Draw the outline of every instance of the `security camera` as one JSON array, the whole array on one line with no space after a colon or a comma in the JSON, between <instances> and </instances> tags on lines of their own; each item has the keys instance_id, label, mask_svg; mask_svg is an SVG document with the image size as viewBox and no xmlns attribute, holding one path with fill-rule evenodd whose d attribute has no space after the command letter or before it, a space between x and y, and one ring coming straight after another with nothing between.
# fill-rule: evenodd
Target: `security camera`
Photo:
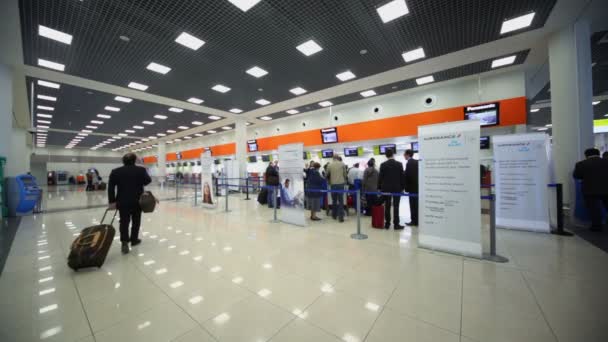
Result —
<instances>
[{"instance_id":1,"label":"security camera","mask_svg":"<svg viewBox=\"0 0 608 342\"><path fill-rule=\"evenodd\" d=\"M434 95L428 95L423 98L423 106L429 108L427 107L431 107L435 104L436 100L436 96Z\"/></svg>"},{"instance_id":2,"label":"security camera","mask_svg":"<svg viewBox=\"0 0 608 342\"><path fill-rule=\"evenodd\" d=\"M383 106L376 106L374 107L373 108L373 113L375 114L379 114L381 113L383 108L381 107Z\"/></svg>"}]
</instances>

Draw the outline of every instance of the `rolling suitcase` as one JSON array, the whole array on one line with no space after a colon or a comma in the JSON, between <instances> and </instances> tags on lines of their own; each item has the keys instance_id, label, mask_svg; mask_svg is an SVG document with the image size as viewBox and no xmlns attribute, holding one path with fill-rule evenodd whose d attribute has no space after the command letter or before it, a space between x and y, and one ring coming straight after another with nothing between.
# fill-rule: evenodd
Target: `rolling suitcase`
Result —
<instances>
[{"instance_id":1,"label":"rolling suitcase","mask_svg":"<svg viewBox=\"0 0 608 342\"><path fill-rule=\"evenodd\" d=\"M382 205L373 205L371 209L372 213L372 226L373 228L382 229L384 228L384 206Z\"/></svg>"},{"instance_id":2,"label":"rolling suitcase","mask_svg":"<svg viewBox=\"0 0 608 342\"><path fill-rule=\"evenodd\" d=\"M107 208L99 225L93 226L83 229L78 237L72 242L70 253L68 257L68 266L75 271L81 268L92 267L101 267L103 264L110 248L112 244L115 233L115 229L112 225L117 211L114 212L110 224L103 223L107 213L110 209Z\"/></svg>"},{"instance_id":3,"label":"rolling suitcase","mask_svg":"<svg viewBox=\"0 0 608 342\"><path fill-rule=\"evenodd\" d=\"M268 190L265 188L259 192L257 200L258 202L259 203L263 205L267 204L268 198Z\"/></svg>"}]
</instances>

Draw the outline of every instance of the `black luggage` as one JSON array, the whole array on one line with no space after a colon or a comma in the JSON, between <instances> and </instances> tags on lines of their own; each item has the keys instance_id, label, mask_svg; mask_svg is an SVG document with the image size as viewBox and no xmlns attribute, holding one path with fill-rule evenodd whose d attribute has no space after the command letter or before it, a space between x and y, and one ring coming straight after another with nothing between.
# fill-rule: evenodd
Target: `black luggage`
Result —
<instances>
[{"instance_id":1,"label":"black luggage","mask_svg":"<svg viewBox=\"0 0 608 342\"><path fill-rule=\"evenodd\" d=\"M106 183L104 182L100 182L97 186L97 190L101 191L105 191L107 187Z\"/></svg>"},{"instance_id":2,"label":"black luggage","mask_svg":"<svg viewBox=\"0 0 608 342\"><path fill-rule=\"evenodd\" d=\"M72 242L70 253L68 257L68 266L75 271L81 268L92 267L101 267L103 264L113 241L115 234L115 229L112 225L117 211L114 212L110 224L103 223L107 213L110 209L107 208L99 225L93 226L83 229L78 237Z\"/></svg>"},{"instance_id":3,"label":"black luggage","mask_svg":"<svg viewBox=\"0 0 608 342\"><path fill-rule=\"evenodd\" d=\"M268 191L265 187L264 189L262 189L258 195L257 201L261 204L263 205L267 204L268 198Z\"/></svg>"},{"instance_id":4,"label":"black luggage","mask_svg":"<svg viewBox=\"0 0 608 342\"><path fill-rule=\"evenodd\" d=\"M157 200L153 194L149 191L144 191L142 195L140 196L139 203L140 207L144 213L150 213L154 211L156 206Z\"/></svg>"}]
</instances>

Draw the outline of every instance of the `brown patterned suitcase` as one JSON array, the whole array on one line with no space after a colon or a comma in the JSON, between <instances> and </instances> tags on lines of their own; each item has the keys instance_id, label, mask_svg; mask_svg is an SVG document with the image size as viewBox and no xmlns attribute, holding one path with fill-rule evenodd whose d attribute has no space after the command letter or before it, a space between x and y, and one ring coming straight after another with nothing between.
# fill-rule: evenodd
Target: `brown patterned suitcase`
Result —
<instances>
[{"instance_id":1,"label":"brown patterned suitcase","mask_svg":"<svg viewBox=\"0 0 608 342\"><path fill-rule=\"evenodd\" d=\"M81 268L92 267L102 267L113 241L115 234L115 229L112 225L117 211L114 212L110 224L104 224L105 217L109 210L107 208L99 225L88 227L82 230L79 236L72 242L70 253L68 257L68 266L76 271Z\"/></svg>"}]
</instances>

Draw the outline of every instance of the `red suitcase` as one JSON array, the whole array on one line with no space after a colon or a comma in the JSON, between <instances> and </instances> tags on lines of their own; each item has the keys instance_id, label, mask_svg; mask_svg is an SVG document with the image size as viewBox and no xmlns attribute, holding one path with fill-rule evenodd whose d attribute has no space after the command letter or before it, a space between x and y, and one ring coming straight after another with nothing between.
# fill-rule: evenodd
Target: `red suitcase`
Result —
<instances>
[{"instance_id":1,"label":"red suitcase","mask_svg":"<svg viewBox=\"0 0 608 342\"><path fill-rule=\"evenodd\" d=\"M384 228L384 206L382 205L375 205L371 207L372 215L372 226L373 228L382 229Z\"/></svg>"}]
</instances>

